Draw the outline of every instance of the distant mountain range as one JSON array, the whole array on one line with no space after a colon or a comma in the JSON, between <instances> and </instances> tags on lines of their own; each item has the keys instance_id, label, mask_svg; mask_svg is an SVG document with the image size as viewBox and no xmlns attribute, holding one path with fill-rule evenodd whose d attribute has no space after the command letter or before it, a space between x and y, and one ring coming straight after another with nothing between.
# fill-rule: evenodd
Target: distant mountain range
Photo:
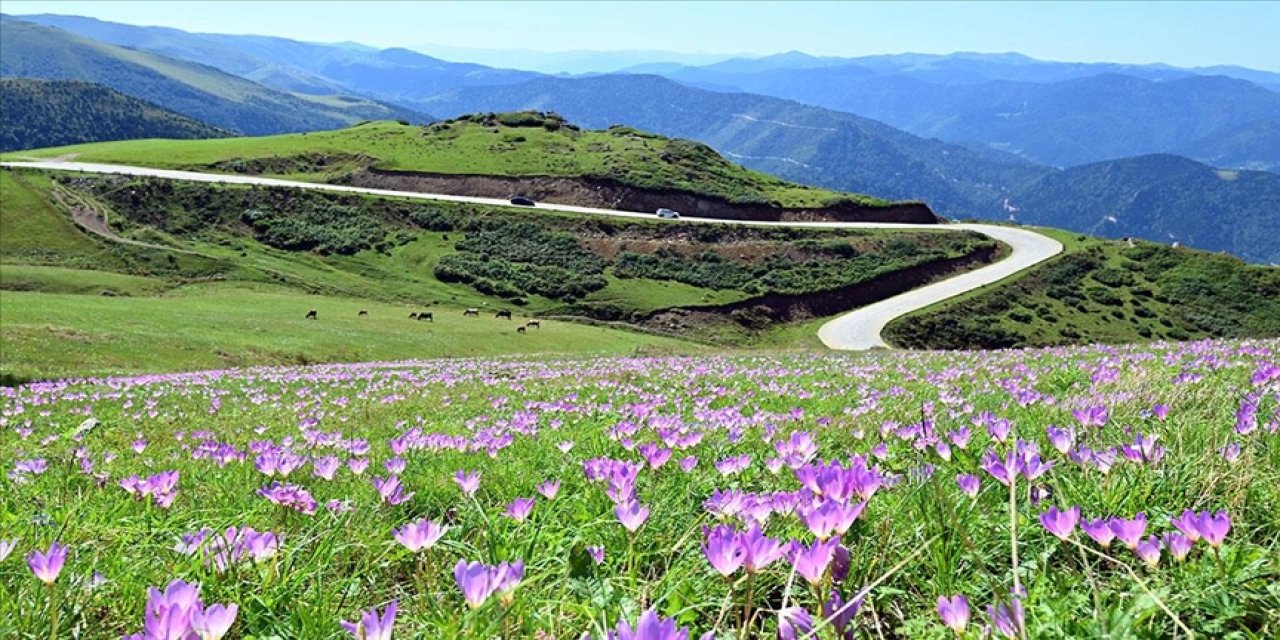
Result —
<instances>
[{"instance_id":1,"label":"distant mountain range","mask_svg":"<svg viewBox=\"0 0 1280 640\"><path fill-rule=\"evenodd\" d=\"M157 27L142 27L75 16L29 15L18 19L60 29L87 38L182 60L198 62L279 90L316 95L325 95L345 92L406 105L415 100L458 87L514 83L541 76L533 72L496 69L477 64L448 62L403 48L379 50L349 43L333 45L308 43L276 37L188 33L181 30Z\"/></svg>"},{"instance_id":2,"label":"distant mountain range","mask_svg":"<svg viewBox=\"0 0 1280 640\"><path fill-rule=\"evenodd\" d=\"M4 106L3 117L0 121L0 151L8 151L94 142L148 138L192 139L226 137L231 133L129 96L104 86L76 81L51 81L5 78L0 80L0 101Z\"/></svg>"},{"instance_id":3,"label":"distant mountain range","mask_svg":"<svg viewBox=\"0 0 1280 640\"><path fill-rule=\"evenodd\" d=\"M861 63L819 64L820 59L787 57L761 60L741 60L659 73L688 85L722 91L742 91L784 98L877 119L915 134L958 143L976 143L1023 156L1031 161L1062 167L1148 153L1183 152L1203 161L1231 160L1231 167L1271 170L1280 168L1280 140L1273 124L1280 116L1280 93L1244 79L1201 75L1165 68L1047 63L998 65L988 59L950 58L922 67L903 66L901 72L886 64L870 66ZM1218 140L1217 153L1201 153L1204 140ZM1280 89L1280 74L1236 73L1270 79ZM1095 75L1076 75L1084 69L1095 70Z\"/></svg>"},{"instance_id":4,"label":"distant mountain range","mask_svg":"<svg viewBox=\"0 0 1280 640\"><path fill-rule=\"evenodd\" d=\"M588 128L622 124L704 142L739 163L795 181L894 199L922 199L944 216L1036 220L1111 236L1134 235L1228 251L1263 262L1277 259L1273 237L1203 233L1205 224L1254 229L1250 220L1273 221L1258 207L1276 200L1276 182L1252 170L1280 171L1280 74L1233 67L1182 69L1161 65L1082 64L1039 61L1016 54L893 55L826 59L801 53L714 61L697 67L642 51L600 65L634 62L627 73L563 77L442 60L407 49L378 50L355 43L317 44L270 37L205 34L104 22L81 17L42 15L4 18L3 76L86 80L99 83L217 127L244 133L270 133L331 128L362 119L424 120L479 111L553 110Z\"/></svg>"},{"instance_id":5,"label":"distant mountain range","mask_svg":"<svg viewBox=\"0 0 1280 640\"><path fill-rule=\"evenodd\" d=\"M54 80L78 80L100 84L220 128L251 135L335 128L369 119L400 119L429 122L430 117L407 109L361 97L337 95L309 96L275 90L212 67L94 41L64 31L6 17L0 18L0 76Z\"/></svg>"}]
</instances>

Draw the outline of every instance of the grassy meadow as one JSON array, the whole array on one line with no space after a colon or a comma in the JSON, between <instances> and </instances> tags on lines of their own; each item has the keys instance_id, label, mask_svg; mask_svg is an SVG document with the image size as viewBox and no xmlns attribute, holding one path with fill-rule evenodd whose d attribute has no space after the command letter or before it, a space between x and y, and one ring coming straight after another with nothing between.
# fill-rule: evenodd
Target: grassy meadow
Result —
<instances>
[{"instance_id":1,"label":"grassy meadow","mask_svg":"<svg viewBox=\"0 0 1280 640\"><path fill-rule=\"evenodd\" d=\"M1280 342L1272 340L991 352L440 360L256 369L48 383L3 390L0 405L0 637L106 639L151 629L143 609L170 606L179 632L194 609L185 585L198 585L202 625L234 638L340 638L342 621L365 620L356 637L384 637L390 621L396 638L581 638L666 621L668 631L643 638L869 638L1274 638L1280 631ZM281 320L278 334L303 332L306 325Z\"/></svg>"}]
</instances>

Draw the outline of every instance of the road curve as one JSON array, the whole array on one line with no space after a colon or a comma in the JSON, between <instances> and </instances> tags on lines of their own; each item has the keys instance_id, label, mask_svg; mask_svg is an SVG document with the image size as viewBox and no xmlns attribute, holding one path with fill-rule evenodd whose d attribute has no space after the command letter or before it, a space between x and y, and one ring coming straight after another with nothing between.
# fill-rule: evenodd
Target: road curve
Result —
<instances>
[{"instance_id":1,"label":"road curve","mask_svg":"<svg viewBox=\"0 0 1280 640\"><path fill-rule=\"evenodd\" d=\"M888 346L881 338L882 329L895 318L1000 280L1024 270L1061 252L1064 248L1058 241L1027 229L981 224L926 225L902 223L858 222L810 222L754 221L682 217L685 222L763 226L782 226L808 228L945 230L968 230L980 233L1011 246L1012 252L1008 257L991 265L924 286L841 315L821 326L817 335L828 348L840 350L861 350ZM205 173L120 165L113 165L54 160L31 162L0 162L3 167L91 173L106 173L189 181L294 188L511 207L508 201L500 199L411 192L285 180L253 176ZM535 209L652 220L654 214L545 203L538 203Z\"/></svg>"}]
</instances>

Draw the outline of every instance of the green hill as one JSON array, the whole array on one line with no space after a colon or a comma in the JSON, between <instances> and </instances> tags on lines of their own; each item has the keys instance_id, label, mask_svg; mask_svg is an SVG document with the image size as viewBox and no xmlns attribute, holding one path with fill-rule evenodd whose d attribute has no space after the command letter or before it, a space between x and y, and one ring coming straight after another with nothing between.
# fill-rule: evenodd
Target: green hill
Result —
<instances>
[{"instance_id":1,"label":"green hill","mask_svg":"<svg viewBox=\"0 0 1280 640\"><path fill-rule=\"evenodd\" d=\"M208 366L528 352L626 351L634 348L696 349L687 339L739 346L755 343L792 325L761 310L776 295L799 299L868 284L901 272L910 284L990 260L998 247L985 237L933 227L917 232L811 230L695 225L676 221L603 219L507 207L490 207L318 192L99 176L51 176L41 171L0 171L0 299L5 345L0 368L14 376L182 369ZM707 309L705 323L676 330L651 320L655 313L674 307ZM544 328L516 334L520 321L495 320L497 308L543 319ZM641 334L555 321L565 317L642 329ZM430 310L441 324L409 321L409 313ZM463 308L486 309L474 325L463 322ZM373 333L356 318L359 308L369 310ZM321 311L320 322L302 322L310 308ZM393 356L377 340L406 349ZM724 307L745 304L742 314Z\"/></svg>"},{"instance_id":2,"label":"green hill","mask_svg":"<svg viewBox=\"0 0 1280 640\"><path fill-rule=\"evenodd\" d=\"M294 178L331 180L360 167L402 171L493 176L545 176L607 178L645 189L673 189L723 198L734 203L772 204L783 207L822 207L842 202L868 206L889 205L882 199L804 186L740 167L700 143L671 139L620 126L602 130L583 130L552 114L519 112L500 114L477 114L422 127L380 121L332 131L264 137L190 141L127 141L46 149L24 154L41 158L73 154L81 161L287 175Z\"/></svg>"},{"instance_id":3,"label":"green hill","mask_svg":"<svg viewBox=\"0 0 1280 640\"><path fill-rule=\"evenodd\" d=\"M230 133L100 85L75 81L51 81L5 78L0 80L0 100L4 105L4 117L0 122L0 152L92 142L146 138L189 139L228 137Z\"/></svg>"},{"instance_id":4,"label":"green hill","mask_svg":"<svg viewBox=\"0 0 1280 640\"><path fill-rule=\"evenodd\" d=\"M207 66L98 42L6 16L0 19L0 76L54 80L76 80L100 84L216 127L250 135L328 129L370 119L393 118L420 121L430 120L422 114L363 98L344 96L313 96L281 92Z\"/></svg>"},{"instance_id":5,"label":"green hill","mask_svg":"<svg viewBox=\"0 0 1280 640\"><path fill-rule=\"evenodd\" d=\"M1247 264L1235 257L1139 241L1109 241L1058 231L1050 231L1066 246L1066 252L1008 281L951 300L893 321L884 332L889 343L908 348L997 348L1075 344L1140 342L1158 339L1183 340L1217 337L1280 337L1280 268Z\"/></svg>"}]
</instances>

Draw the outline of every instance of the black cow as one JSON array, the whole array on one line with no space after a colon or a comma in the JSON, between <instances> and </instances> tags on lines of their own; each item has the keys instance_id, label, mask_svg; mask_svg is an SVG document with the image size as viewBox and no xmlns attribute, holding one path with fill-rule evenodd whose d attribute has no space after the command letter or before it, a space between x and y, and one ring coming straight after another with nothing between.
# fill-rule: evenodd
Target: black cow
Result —
<instances>
[{"instance_id":1,"label":"black cow","mask_svg":"<svg viewBox=\"0 0 1280 640\"><path fill-rule=\"evenodd\" d=\"M361 317L368 316L368 314L367 310L361 310L358 312L358 316Z\"/></svg>"},{"instance_id":2,"label":"black cow","mask_svg":"<svg viewBox=\"0 0 1280 640\"><path fill-rule=\"evenodd\" d=\"M495 313L495 319L504 318L510 320L512 319L512 312L508 310L500 310Z\"/></svg>"},{"instance_id":3,"label":"black cow","mask_svg":"<svg viewBox=\"0 0 1280 640\"><path fill-rule=\"evenodd\" d=\"M516 328L517 333L522 333L520 334L526 333L526 328L523 326Z\"/></svg>"},{"instance_id":4,"label":"black cow","mask_svg":"<svg viewBox=\"0 0 1280 640\"><path fill-rule=\"evenodd\" d=\"M306 314L305 318L308 319L314 320L318 319L318 314L316 310L311 310Z\"/></svg>"},{"instance_id":5,"label":"black cow","mask_svg":"<svg viewBox=\"0 0 1280 640\"><path fill-rule=\"evenodd\" d=\"M409 316L409 320L410 318L412 320L417 318L417 314L416 312L412 312Z\"/></svg>"},{"instance_id":6,"label":"black cow","mask_svg":"<svg viewBox=\"0 0 1280 640\"><path fill-rule=\"evenodd\" d=\"M417 320L421 321L425 321L434 322L432 312L420 312L417 316Z\"/></svg>"}]
</instances>

